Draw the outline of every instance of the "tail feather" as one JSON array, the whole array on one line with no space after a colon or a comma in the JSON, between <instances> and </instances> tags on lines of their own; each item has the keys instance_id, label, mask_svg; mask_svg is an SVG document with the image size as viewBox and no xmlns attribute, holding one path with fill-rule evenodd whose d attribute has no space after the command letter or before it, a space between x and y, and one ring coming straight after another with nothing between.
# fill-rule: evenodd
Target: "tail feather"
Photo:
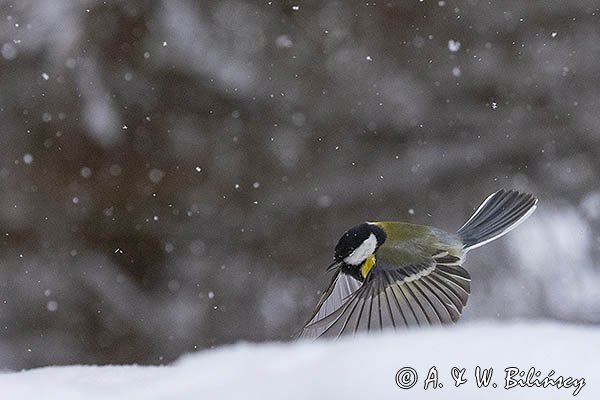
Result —
<instances>
[{"instance_id":1,"label":"tail feather","mask_svg":"<svg viewBox=\"0 0 600 400\"><path fill-rule=\"evenodd\" d=\"M535 211L537 202L537 198L530 194L522 193L512 190L508 191L501 189L488 197L462 227L457 231L464 244L465 249L472 249L483 245L505 234L516 227Z\"/></svg>"}]
</instances>

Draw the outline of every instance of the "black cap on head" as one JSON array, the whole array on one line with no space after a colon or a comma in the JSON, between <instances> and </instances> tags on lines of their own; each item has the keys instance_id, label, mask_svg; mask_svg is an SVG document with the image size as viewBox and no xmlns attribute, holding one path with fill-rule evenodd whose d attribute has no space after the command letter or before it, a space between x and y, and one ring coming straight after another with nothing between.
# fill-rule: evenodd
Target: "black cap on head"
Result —
<instances>
[{"instance_id":1,"label":"black cap on head","mask_svg":"<svg viewBox=\"0 0 600 400\"><path fill-rule=\"evenodd\" d=\"M373 234L377 240L377 248L385 242L386 238L386 234L379 226L367 223L363 223L347 230L339 240L335 248L334 259L335 261L340 262L344 260L348 256Z\"/></svg>"}]
</instances>

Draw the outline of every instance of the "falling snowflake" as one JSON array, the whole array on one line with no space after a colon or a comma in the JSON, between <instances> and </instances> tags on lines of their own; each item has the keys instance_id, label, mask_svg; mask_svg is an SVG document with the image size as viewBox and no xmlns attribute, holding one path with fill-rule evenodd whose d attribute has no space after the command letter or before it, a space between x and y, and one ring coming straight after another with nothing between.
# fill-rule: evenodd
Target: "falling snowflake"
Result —
<instances>
[{"instance_id":1,"label":"falling snowflake","mask_svg":"<svg viewBox=\"0 0 600 400\"><path fill-rule=\"evenodd\" d=\"M449 51L454 52L460 51L459 50L461 46L461 43L458 41L453 40L449 40L448 43L448 47Z\"/></svg>"}]
</instances>

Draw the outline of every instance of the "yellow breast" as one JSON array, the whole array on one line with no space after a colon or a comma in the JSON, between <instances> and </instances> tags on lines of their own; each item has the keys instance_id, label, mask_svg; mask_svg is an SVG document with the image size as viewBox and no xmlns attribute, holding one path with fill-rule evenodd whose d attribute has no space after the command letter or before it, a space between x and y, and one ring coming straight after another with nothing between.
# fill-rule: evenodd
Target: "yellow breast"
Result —
<instances>
[{"instance_id":1,"label":"yellow breast","mask_svg":"<svg viewBox=\"0 0 600 400\"><path fill-rule=\"evenodd\" d=\"M374 253L365 260L360 269L361 274L365 279L375 264L376 260Z\"/></svg>"}]
</instances>

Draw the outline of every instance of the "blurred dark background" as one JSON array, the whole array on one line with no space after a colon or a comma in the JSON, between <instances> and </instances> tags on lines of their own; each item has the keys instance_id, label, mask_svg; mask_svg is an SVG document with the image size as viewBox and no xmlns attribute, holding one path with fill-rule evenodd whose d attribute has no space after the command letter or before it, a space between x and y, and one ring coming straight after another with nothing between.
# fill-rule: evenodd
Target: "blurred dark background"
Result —
<instances>
[{"instance_id":1,"label":"blurred dark background","mask_svg":"<svg viewBox=\"0 0 600 400\"><path fill-rule=\"evenodd\" d=\"M535 215L506 238L471 253L466 266L473 276L472 296L461 323L471 320L545 319L600 324L600 229L600 13L598 1L253 1L0 1L0 11L0 367L12 369L66 363L166 363L187 352L238 341L287 340L303 325L329 278L324 271L338 238L347 228L366 220L403 220L456 230L488 194L502 187L531 191L541 198Z\"/></svg>"}]
</instances>

